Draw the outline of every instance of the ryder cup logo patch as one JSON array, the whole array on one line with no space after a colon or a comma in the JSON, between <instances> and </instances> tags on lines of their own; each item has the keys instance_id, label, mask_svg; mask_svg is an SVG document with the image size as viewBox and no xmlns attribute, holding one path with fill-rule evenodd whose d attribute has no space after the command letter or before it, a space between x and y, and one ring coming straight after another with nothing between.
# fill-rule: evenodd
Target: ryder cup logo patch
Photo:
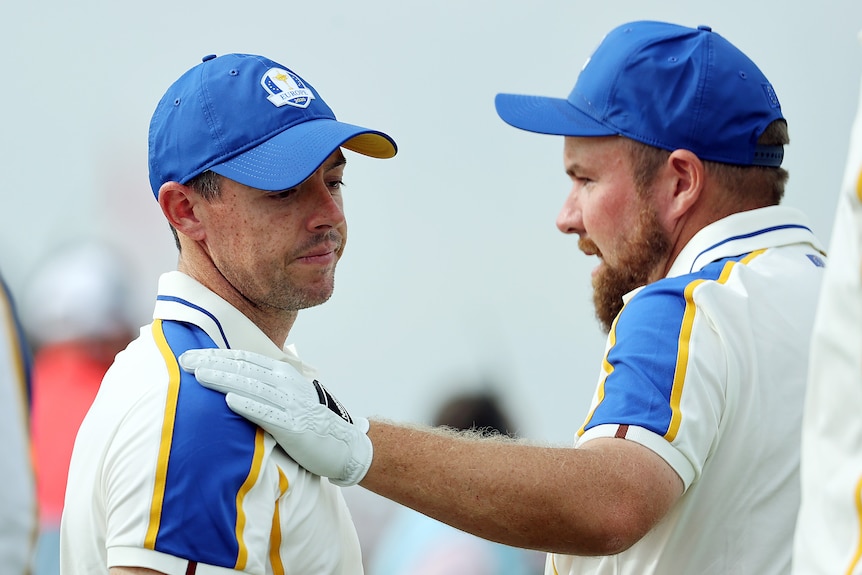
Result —
<instances>
[{"instance_id":1,"label":"ryder cup logo patch","mask_svg":"<svg viewBox=\"0 0 862 575\"><path fill-rule=\"evenodd\" d=\"M289 70L278 68L270 68L261 79L261 85L268 93L267 99L277 107L288 105L300 108L307 108L314 98L312 91L306 87L301 78Z\"/></svg>"}]
</instances>

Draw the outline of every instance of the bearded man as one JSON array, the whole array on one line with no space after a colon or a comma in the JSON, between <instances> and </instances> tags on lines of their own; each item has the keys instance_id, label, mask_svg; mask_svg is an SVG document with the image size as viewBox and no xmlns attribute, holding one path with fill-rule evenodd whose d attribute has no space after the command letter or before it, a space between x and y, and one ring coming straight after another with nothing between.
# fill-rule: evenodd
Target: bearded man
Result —
<instances>
[{"instance_id":1,"label":"bearded man","mask_svg":"<svg viewBox=\"0 0 862 575\"><path fill-rule=\"evenodd\" d=\"M567 99L499 94L495 105L502 120L522 130L564 136L564 167L573 185L556 222L562 232L579 236L579 248L600 261L593 273L597 316L609 332L594 399L572 447L556 448L475 436L459 436L375 420L349 424L318 403L311 384L282 363L239 352L187 352L180 362L205 385L227 393L229 407L265 428L300 465L340 482L354 483L473 534L510 545L548 551L545 574L781 574L789 572L794 527L799 501L800 430L811 330L826 257L800 212L779 205L788 173L781 166L788 129L772 85L748 57L708 27L691 28L658 22L630 22L611 31L591 56Z\"/></svg>"}]
</instances>

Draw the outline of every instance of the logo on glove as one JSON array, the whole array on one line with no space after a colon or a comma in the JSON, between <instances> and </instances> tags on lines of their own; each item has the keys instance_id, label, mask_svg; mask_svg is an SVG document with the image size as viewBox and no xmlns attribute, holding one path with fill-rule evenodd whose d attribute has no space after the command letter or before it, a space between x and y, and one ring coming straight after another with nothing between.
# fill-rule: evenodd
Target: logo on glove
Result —
<instances>
[{"instance_id":1,"label":"logo on glove","mask_svg":"<svg viewBox=\"0 0 862 575\"><path fill-rule=\"evenodd\" d=\"M351 424L354 423L350 415L340 402L326 390L326 388L315 379L312 383L317 391L319 402L341 417L342 419Z\"/></svg>"}]
</instances>

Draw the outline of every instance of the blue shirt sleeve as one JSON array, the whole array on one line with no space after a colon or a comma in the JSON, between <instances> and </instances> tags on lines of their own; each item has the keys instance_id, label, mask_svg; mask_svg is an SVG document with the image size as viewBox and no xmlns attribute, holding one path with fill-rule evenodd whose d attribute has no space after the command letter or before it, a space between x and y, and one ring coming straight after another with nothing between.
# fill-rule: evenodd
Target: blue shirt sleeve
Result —
<instances>
[{"instance_id":1,"label":"blue shirt sleeve","mask_svg":"<svg viewBox=\"0 0 862 575\"><path fill-rule=\"evenodd\" d=\"M606 368L609 372L603 383L602 398L584 426L584 430L603 424L628 425L642 427L662 436L668 432L673 414L671 401L681 344L685 345L683 330L684 316L686 309L685 290L691 277L663 280L647 286L632 297L620 313L610 336L614 342L606 354Z\"/></svg>"}]
</instances>

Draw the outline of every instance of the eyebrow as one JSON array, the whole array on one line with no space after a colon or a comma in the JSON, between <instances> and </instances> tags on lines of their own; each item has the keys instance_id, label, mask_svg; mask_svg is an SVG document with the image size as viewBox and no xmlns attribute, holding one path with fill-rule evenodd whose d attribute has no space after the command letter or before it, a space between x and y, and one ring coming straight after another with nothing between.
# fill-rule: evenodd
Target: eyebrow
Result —
<instances>
[{"instance_id":1,"label":"eyebrow","mask_svg":"<svg viewBox=\"0 0 862 575\"><path fill-rule=\"evenodd\" d=\"M324 171L329 171L336 168L340 166L344 166L348 163L346 158L343 154L339 157L335 157L331 162L324 164Z\"/></svg>"},{"instance_id":2,"label":"eyebrow","mask_svg":"<svg viewBox=\"0 0 862 575\"><path fill-rule=\"evenodd\" d=\"M583 166L577 162L573 162L565 167L565 173L571 176L584 171Z\"/></svg>"}]
</instances>

